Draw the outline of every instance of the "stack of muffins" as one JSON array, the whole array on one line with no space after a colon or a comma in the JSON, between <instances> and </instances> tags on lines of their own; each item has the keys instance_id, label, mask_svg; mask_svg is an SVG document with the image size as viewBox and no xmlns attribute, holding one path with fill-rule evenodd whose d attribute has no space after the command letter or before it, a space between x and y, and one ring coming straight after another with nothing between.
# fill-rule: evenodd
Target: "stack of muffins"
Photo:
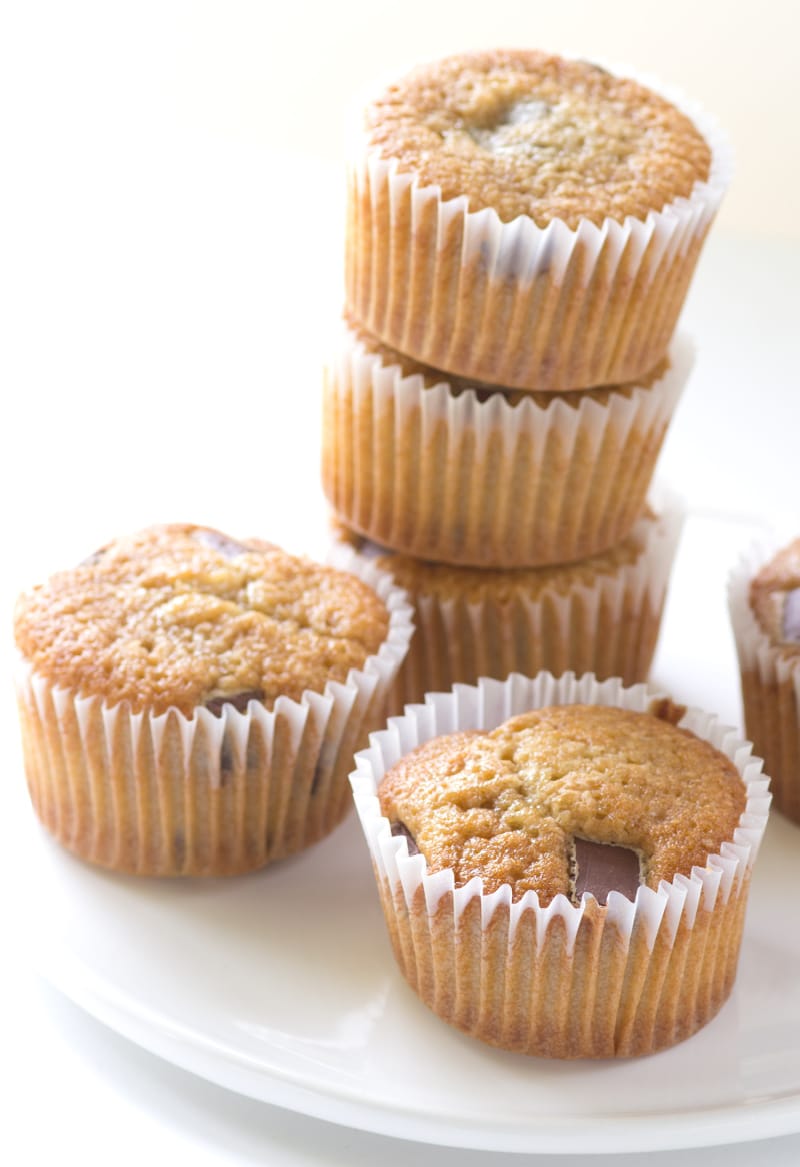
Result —
<instances>
[{"instance_id":1,"label":"stack of muffins","mask_svg":"<svg viewBox=\"0 0 800 1167\"><path fill-rule=\"evenodd\" d=\"M322 485L347 539L391 570L414 600L418 629L395 693L396 705L421 700L423 692L486 675L574 669L634 682L648 675L679 524L674 500L648 498L656 460L691 364L691 345L672 336L699 253L727 182L727 167L713 131L643 85L614 77L594 65L527 50L462 54L416 70L368 104L352 158L348 195L345 317L338 351L328 365L324 395Z\"/></svg>"},{"instance_id":2,"label":"stack of muffins","mask_svg":"<svg viewBox=\"0 0 800 1167\"><path fill-rule=\"evenodd\" d=\"M734 981L750 878L770 806L766 781L747 744L702 711L685 709L643 684L654 648L676 535L675 505L650 493L656 459L688 371L691 353L672 335L702 244L726 184L726 165L713 131L652 91L593 66L532 52L488 52L451 58L411 74L368 105L351 175L346 263L347 306L341 346L325 384L323 484L345 536L363 554L388 567L414 600L418 628L393 696L408 707L358 755L351 781L395 958L410 986L436 1015L472 1036L505 1049L559 1058L641 1055L665 1048L705 1026L727 999Z\"/></svg>"}]
</instances>

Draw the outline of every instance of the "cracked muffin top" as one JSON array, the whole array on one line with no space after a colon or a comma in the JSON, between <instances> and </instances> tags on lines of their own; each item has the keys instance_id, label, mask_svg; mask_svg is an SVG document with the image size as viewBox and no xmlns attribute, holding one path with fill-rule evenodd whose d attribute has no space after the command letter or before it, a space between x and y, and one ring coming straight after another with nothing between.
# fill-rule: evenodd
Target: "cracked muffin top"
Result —
<instances>
[{"instance_id":1,"label":"cracked muffin top","mask_svg":"<svg viewBox=\"0 0 800 1167\"><path fill-rule=\"evenodd\" d=\"M762 630L774 645L779 647L787 655L800 655L800 537L780 550L758 573L751 582L749 596L751 608Z\"/></svg>"},{"instance_id":2,"label":"cracked muffin top","mask_svg":"<svg viewBox=\"0 0 800 1167\"><path fill-rule=\"evenodd\" d=\"M578 903L583 892L591 892L601 904L611 889L633 898L640 882L652 888L705 863L734 832L746 804L745 786L735 766L725 755L689 731L674 724L682 711L668 703L650 714L602 706L553 706L519 715L490 732L458 732L433 739L400 760L382 778L378 792L382 813L389 819L394 833L407 835L410 851L421 851L431 872L452 868L457 887L480 875L485 894L510 883L514 901L533 889L544 907L560 892Z\"/></svg>"},{"instance_id":3,"label":"cracked muffin top","mask_svg":"<svg viewBox=\"0 0 800 1167\"><path fill-rule=\"evenodd\" d=\"M343 681L381 647L388 631L389 613L375 592L354 576L287 553L259 539L240 542L210 528L186 524L157 525L111 543L77 566L61 572L17 600L13 630L19 651L35 671L57 685L77 690L81 696L101 696L110 706L125 699L135 713L145 708L158 715L173 705L186 715L202 704L217 713L226 701L243 710L252 698L270 707L281 694L299 701L305 689L322 692L328 679Z\"/></svg>"},{"instance_id":4,"label":"cracked muffin top","mask_svg":"<svg viewBox=\"0 0 800 1167\"><path fill-rule=\"evenodd\" d=\"M444 200L466 195L470 212L492 207L504 222L526 214L541 228L557 217L573 229L585 218L599 226L607 217L621 222L629 215L641 219L678 198L690 195L696 183L708 180L711 166L711 149L691 120L670 102L633 80L616 77L590 62L565 59L534 50L499 50L460 54L413 70L369 104L365 116L367 147L386 159L396 159L399 171L416 175L421 186L439 186Z\"/></svg>"}]
</instances>

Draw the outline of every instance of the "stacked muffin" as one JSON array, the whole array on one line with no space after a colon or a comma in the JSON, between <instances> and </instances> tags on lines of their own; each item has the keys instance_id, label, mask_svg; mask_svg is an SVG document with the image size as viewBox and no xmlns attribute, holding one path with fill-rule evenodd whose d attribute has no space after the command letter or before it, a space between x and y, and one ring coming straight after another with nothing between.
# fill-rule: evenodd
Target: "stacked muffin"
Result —
<instances>
[{"instance_id":1,"label":"stacked muffin","mask_svg":"<svg viewBox=\"0 0 800 1167\"><path fill-rule=\"evenodd\" d=\"M488 644L502 626L518 628L511 667L529 674L542 667L558 673L577 665L630 682L645 677L652 653L675 539L674 516L646 512L656 459L691 363L690 349L672 336L698 255L726 184L725 162L706 125L645 87L592 65L529 51L462 54L416 70L367 105L350 172L346 259L346 313L338 352L328 367L324 395L323 488L340 521L361 540L402 561L404 583L416 601L420 641L439 633L437 686L477 679L455 650L466 639ZM419 700L429 681L419 669L402 698ZM431 585L431 563L447 566L445 592ZM606 615L594 623L587 654L587 609ZM509 615L520 608L530 614L522 626Z\"/></svg>"}]
</instances>

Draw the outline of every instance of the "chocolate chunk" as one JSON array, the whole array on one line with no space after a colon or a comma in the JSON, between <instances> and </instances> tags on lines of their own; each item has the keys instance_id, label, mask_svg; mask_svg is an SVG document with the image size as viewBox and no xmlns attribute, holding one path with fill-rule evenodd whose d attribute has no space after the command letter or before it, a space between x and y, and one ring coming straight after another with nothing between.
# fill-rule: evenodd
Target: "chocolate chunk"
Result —
<instances>
[{"instance_id":1,"label":"chocolate chunk","mask_svg":"<svg viewBox=\"0 0 800 1167\"><path fill-rule=\"evenodd\" d=\"M238 693L211 697L205 703L205 707L216 716L221 715L224 704L232 705L240 712L245 713L250 700L264 701L264 692L260 690L252 690Z\"/></svg>"},{"instance_id":2,"label":"chocolate chunk","mask_svg":"<svg viewBox=\"0 0 800 1167\"><path fill-rule=\"evenodd\" d=\"M677 726L685 715L687 711L687 706L678 704L672 701L669 697L658 699L653 699L648 706L647 712L652 716Z\"/></svg>"},{"instance_id":3,"label":"chocolate chunk","mask_svg":"<svg viewBox=\"0 0 800 1167\"><path fill-rule=\"evenodd\" d=\"M193 532L193 537L211 549L217 551L228 558L233 558L249 550L245 545L222 533L208 528L199 528Z\"/></svg>"},{"instance_id":4,"label":"chocolate chunk","mask_svg":"<svg viewBox=\"0 0 800 1167\"><path fill-rule=\"evenodd\" d=\"M787 592L783 613L783 619L782 634L785 641L800 643L800 587Z\"/></svg>"},{"instance_id":5,"label":"chocolate chunk","mask_svg":"<svg viewBox=\"0 0 800 1167\"><path fill-rule=\"evenodd\" d=\"M406 826L401 822L398 821L391 824L391 834L394 836L405 837L407 841L409 856L414 855L419 853L419 849L413 836Z\"/></svg>"},{"instance_id":6,"label":"chocolate chunk","mask_svg":"<svg viewBox=\"0 0 800 1167\"><path fill-rule=\"evenodd\" d=\"M633 849L621 846L594 842L576 836L573 841L574 855L573 861L574 885L573 901L578 904L584 893L592 894L601 905L606 904L609 891L617 891L633 901L640 883L641 873L639 854Z\"/></svg>"}]
</instances>

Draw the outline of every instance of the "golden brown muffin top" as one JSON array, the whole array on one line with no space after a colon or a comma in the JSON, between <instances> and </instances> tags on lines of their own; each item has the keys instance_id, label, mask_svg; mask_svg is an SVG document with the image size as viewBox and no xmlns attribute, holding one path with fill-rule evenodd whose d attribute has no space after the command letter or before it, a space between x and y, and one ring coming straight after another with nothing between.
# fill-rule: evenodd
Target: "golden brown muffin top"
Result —
<instances>
[{"instance_id":1,"label":"golden brown muffin top","mask_svg":"<svg viewBox=\"0 0 800 1167\"><path fill-rule=\"evenodd\" d=\"M759 625L774 645L779 646L785 655L800 655L800 537L779 551L757 574L750 584L750 603Z\"/></svg>"},{"instance_id":2,"label":"golden brown muffin top","mask_svg":"<svg viewBox=\"0 0 800 1167\"><path fill-rule=\"evenodd\" d=\"M603 386L567 391L519 390L497 386L441 371L424 364L386 344L367 330L350 314L345 312L344 323L351 342L357 343L367 355L378 357L383 368L398 368L402 377L421 376L424 390L446 382L449 391L455 398L469 390L475 391L479 401L484 402L495 396L502 397L512 408L527 400L542 408L549 408L557 399L577 410L583 400L589 398L606 407L612 398L620 396L630 398L634 390L650 388L666 374L671 366L669 355L664 356L650 373L633 383Z\"/></svg>"},{"instance_id":3,"label":"golden brown muffin top","mask_svg":"<svg viewBox=\"0 0 800 1167\"><path fill-rule=\"evenodd\" d=\"M595 585L599 576L613 576L624 567L638 562L659 519L649 507L625 539L605 551L572 563L531 568L496 569L463 567L423 560L386 549L351 530L334 517L330 521L336 538L348 543L361 553L369 555L380 569L390 572L398 585L408 591L412 598L422 595L435 597L441 601L457 599L467 602L479 602L490 599L496 603L510 601L522 594L535 601L546 593L567 594L577 587Z\"/></svg>"},{"instance_id":4,"label":"golden brown muffin top","mask_svg":"<svg viewBox=\"0 0 800 1167\"><path fill-rule=\"evenodd\" d=\"M457 887L480 875L486 894L510 883L514 900L533 889L544 906L560 892L576 901L575 842L581 840L634 851L639 859L638 879L651 888L706 862L734 832L746 803L745 786L734 764L704 740L671 723L675 707L666 709L667 718L610 707L578 705L549 707L517 716L490 732L462 732L435 738L401 759L382 779L378 792L382 812L400 833L408 833L432 872L452 868Z\"/></svg>"},{"instance_id":5,"label":"golden brown muffin top","mask_svg":"<svg viewBox=\"0 0 800 1167\"><path fill-rule=\"evenodd\" d=\"M54 575L49 582L20 597L15 610L15 639L22 656L49 682L76 690L83 696L100 695L110 706L126 699L134 711L147 709L157 715L173 705L187 715L203 704L216 713L227 700L243 710L251 697L270 707L281 694L299 701L305 689L322 692L328 679L345 681L350 668L360 668L386 638L389 620L386 607L373 590L352 575L293 556L261 540L238 541L210 528L186 524L157 525L109 544L76 567Z\"/></svg>"},{"instance_id":6,"label":"golden brown muffin top","mask_svg":"<svg viewBox=\"0 0 800 1167\"><path fill-rule=\"evenodd\" d=\"M573 230L583 218L600 225L607 217L621 222L629 215L642 219L680 197L688 197L696 184L710 177L711 149L690 119L664 98L632 80L616 77L590 62L569 60L533 50L499 50L460 54L415 69L368 105L365 117L367 144L385 159L397 159L399 171L416 175L420 184L440 186L443 200L465 195L471 212L491 206L504 222L524 213L542 227L558 217Z\"/></svg>"}]
</instances>

